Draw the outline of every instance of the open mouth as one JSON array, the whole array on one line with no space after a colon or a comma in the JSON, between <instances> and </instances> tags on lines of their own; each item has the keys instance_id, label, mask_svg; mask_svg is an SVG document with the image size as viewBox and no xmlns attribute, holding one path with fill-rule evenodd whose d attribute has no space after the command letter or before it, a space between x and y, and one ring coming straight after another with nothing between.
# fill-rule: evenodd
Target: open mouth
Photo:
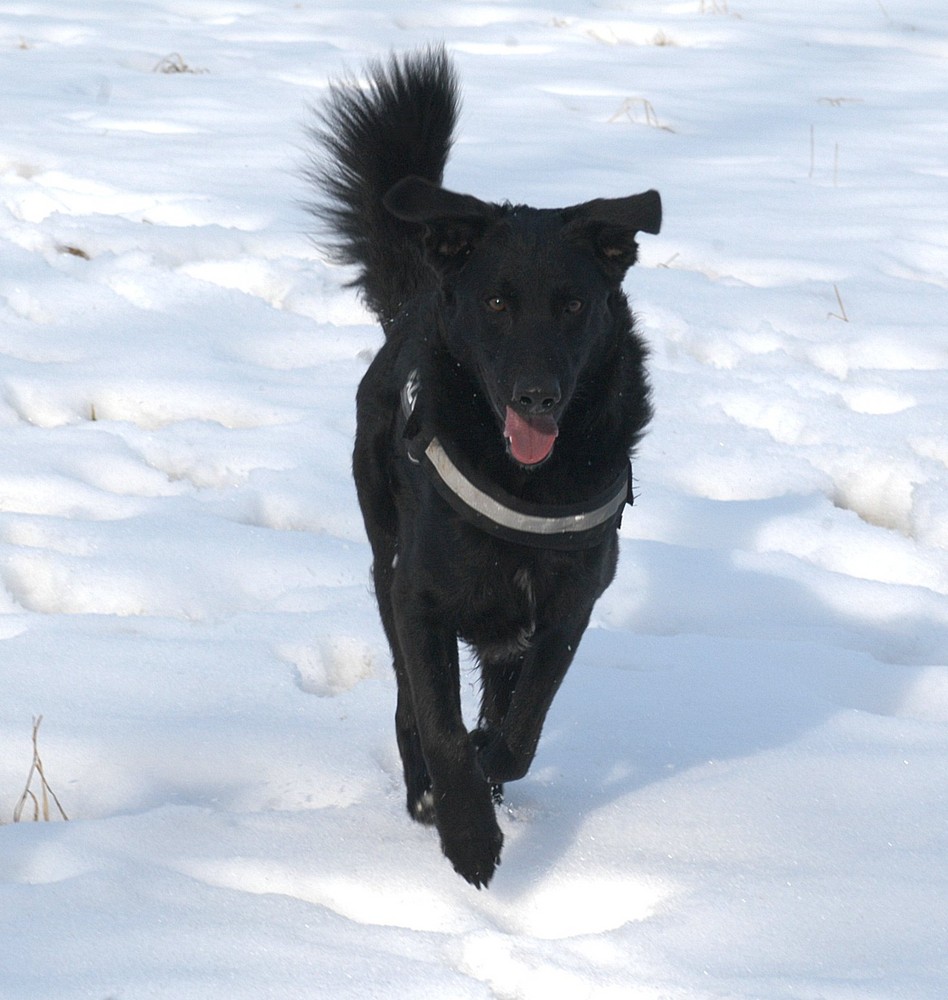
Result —
<instances>
[{"instance_id":1,"label":"open mouth","mask_svg":"<svg viewBox=\"0 0 948 1000\"><path fill-rule=\"evenodd\" d=\"M521 415L508 406L506 410L504 429L504 436L507 440L510 454L519 463L524 466L535 466L547 459L552 451L558 432L558 427L554 418L548 415L528 416Z\"/></svg>"}]
</instances>

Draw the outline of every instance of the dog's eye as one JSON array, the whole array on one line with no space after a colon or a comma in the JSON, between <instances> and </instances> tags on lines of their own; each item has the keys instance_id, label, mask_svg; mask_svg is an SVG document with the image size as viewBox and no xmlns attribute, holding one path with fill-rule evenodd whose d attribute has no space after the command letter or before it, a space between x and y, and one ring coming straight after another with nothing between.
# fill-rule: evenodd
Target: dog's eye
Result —
<instances>
[{"instance_id":1,"label":"dog's eye","mask_svg":"<svg viewBox=\"0 0 948 1000\"><path fill-rule=\"evenodd\" d=\"M507 302L502 296L491 296L485 300L485 304L489 311L498 313L506 311L507 307Z\"/></svg>"},{"instance_id":2,"label":"dog's eye","mask_svg":"<svg viewBox=\"0 0 948 1000\"><path fill-rule=\"evenodd\" d=\"M582 311L584 306L584 302L576 297L567 301L565 306L565 310L568 314L575 315Z\"/></svg>"}]
</instances>

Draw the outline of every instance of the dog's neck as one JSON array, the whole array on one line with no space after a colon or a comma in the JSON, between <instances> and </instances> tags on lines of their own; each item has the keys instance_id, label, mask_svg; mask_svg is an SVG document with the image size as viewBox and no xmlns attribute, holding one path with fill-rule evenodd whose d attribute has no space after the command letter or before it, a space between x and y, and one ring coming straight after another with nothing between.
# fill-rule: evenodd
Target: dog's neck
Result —
<instances>
[{"instance_id":1,"label":"dog's neck","mask_svg":"<svg viewBox=\"0 0 948 1000\"><path fill-rule=\"evenodd\" d=\"M436 490L460 517L489 534L535 548L574 549L593 547L618 530L624 505L633 503L631 462L603 491L581 503L565 505L540 504L529 502L508 493L478 474L453 447L451 442L425 429L416 410L421 385L418 370L414 369L401 390L401 409L403 418L405 446L409 459L425 468Z\"/></svg>"}]
</instances>

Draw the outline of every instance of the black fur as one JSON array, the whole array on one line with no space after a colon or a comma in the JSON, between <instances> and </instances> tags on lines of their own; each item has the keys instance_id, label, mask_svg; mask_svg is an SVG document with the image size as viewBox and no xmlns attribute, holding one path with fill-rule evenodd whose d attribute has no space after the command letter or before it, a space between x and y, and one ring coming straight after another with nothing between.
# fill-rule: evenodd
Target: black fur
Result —
<instances>
[{"instance_id":1,"label":"black fur","mask_svg":"<svg viewBox=\"0 0 948 1000\"><path fill-rule=\"evenodd\" d=\"M411 817L437 826L444 853L462 876L477 887L488 884L500 859L502 836L493 808L502 783L523 777L532 762L548 708L573 658L595 602L614 577L618 546L616 530L592 547L571 551L530 547L493 538L456 515L436 491L425 469L408 458L400 393L413 369L421 376L414 421L449 445L481 479L533 504L564 505L597 495L621 474L651 415L643 346L620 284L637 255L636 232L658 232L662 210L657 192L548 210L489 203L439 187L457 116L457 83L444 50L434 49L371 67L367 86L336 85L312 132L319 148L309 175L323 194L312 210L328 227L337 259L360 268L354 283L385 329L386 340L358 388L354 476L373 556L375 590L398 681L396 728ZM483 692L478 727L469 733L460 715L458 638L471 645L480 662ZM505 423L544 434L536 453L521 442Z\"/></svg>"}]
</instances>

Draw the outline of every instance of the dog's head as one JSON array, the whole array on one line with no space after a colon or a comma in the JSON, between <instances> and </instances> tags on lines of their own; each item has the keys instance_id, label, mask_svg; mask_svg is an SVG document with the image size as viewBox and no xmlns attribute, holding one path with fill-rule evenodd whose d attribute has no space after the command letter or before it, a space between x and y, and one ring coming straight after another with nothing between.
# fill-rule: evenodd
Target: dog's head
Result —
<instances>
[{"instance_id":1,"label":"dog's head","mask_svg":"<svg viewBox=\"0 0 948 1000\"><path fill-rule=\"evenodd\" d=\"M395 217L424 226L426 255L439 276L446 306L445 345L478 378L495 414L512 458L524 468L537 468L551 456L559 428L583 373L605 363L617 332L613 311L625 272L637 260L637 232L659 233L662 203L655 190L620 199L600 199L557 210L498 205L446 190L414 176L395 184L383 201Z\"/></svg>"}]
</instances>

